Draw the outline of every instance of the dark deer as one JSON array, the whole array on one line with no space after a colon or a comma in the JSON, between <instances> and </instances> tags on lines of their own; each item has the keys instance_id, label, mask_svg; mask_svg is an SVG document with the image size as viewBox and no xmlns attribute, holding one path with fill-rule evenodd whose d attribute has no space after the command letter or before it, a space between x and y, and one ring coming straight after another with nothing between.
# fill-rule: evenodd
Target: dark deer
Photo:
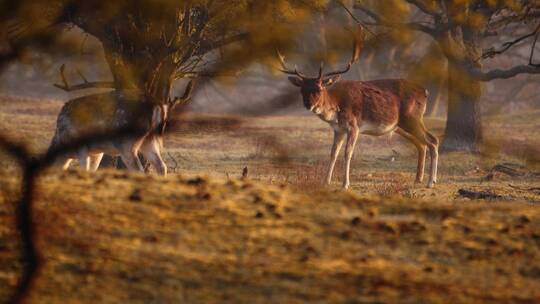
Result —
<instances>
[{"instance_id":1,"label":"dark deer","mask_svg":"<svg viewBox=\"0 0 540 304\"><path fill-rule=\"evenodd\" d=\"M62 156L63 168L67 169L74 158L78 158L81 167L88 171L94 171L98 169L102 158L105 153L113 156L120 155L128 170L145 172L139 158L139 153L162 175L167 175L167 167L161 156L162 140L169 113L179 104L185 103L190 99L194 81L190 81L183 96L179 98L170 99L163 104L154 104L138 94L123 94L113 91L108 93L88 95L68 101L62 108L57 119L56 131L52 141L50 149L70 143L84 136L97 133L112 132L124 128L132 128L135 132L128 136L95 143L89 143L77 151L73 151ZM71 91L65 80L62 69L62 77L64 84L61 88Z\"/></svg>"},{"instance_id":2,"label":"dark deer","mask_svg":"<svg viewBox=\"0 0 540 304\"><path fill-rule=\"evenodd\" d=\"M431 162L431 168L428 188L433 187L437 180L438 147L439 143L438 139L426 129L423 120L428 94L427 90L415 84L403 79L385 79L369 81L339 81L341 75L347 73L359 57L360 51L359 42L355 43L352 58L344 70L323 74L322 64L317 77L309 78L296 69L292 70L287 67L283 56L277 52L282 68L282 73L293 75L287 79L294 85L300 87L305 107L331 126L334 131L334 140L331 152L331 158L327 173L326 183L330 184L337 157L347 136L345 155L346 166L343 187L348 190L350 183L350 164L359 133L380 136L395 131L414 144L418 150L418 164L416 178L417 184L423 180L426 152L429 147Z\"/></svg>"}]
</instances>

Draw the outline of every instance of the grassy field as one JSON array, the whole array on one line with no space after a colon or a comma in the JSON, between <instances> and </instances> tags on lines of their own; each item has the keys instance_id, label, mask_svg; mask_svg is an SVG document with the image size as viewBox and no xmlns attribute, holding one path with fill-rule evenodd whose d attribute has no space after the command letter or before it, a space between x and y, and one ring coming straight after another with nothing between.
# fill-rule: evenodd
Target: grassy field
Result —
<instances>
[{"instance_id":1,"label":"grassy field","mask_svg":"<svg viewBox=\"0 0 540 304\"><path fill-rule=\"evenodd\" d=\"M37 303L79 302L274 303L396 303L537 303L540 299L540 179L539 148L540 111L527 114L486 117L485 126L488 145L482 154L449 153L441 155L439 184L432 190L413 183L416 159L414 148L399 138L361 136L353 164L352 191L340 191L341 169L331 187L321 186L332 136L328 126L311 116L289 116L248 118L194 114L179 116L173 124L165 141L165 159L173 173L166 178L106 170L93 175L75 170L65 172L53 169L40 178L36 207L38 245L45 258L45 265L30 298ZM53 133L55 117L62 102L3 98L0 102L0 131L29 144L35 153L46 150ZM20 270L13 211L18 189L17 171L13 162L3 156L0 160L0 300L5 299L15 284ZM494 200L473 200L457 195L460 189L489 192L500 196ZM443 133L444 121L429 118L426 123L438 136ZM514 177L493 169L498 164L519 174ZM239 178L244 167L248 168L248 179Z\"/></svg>"}]
</instances>

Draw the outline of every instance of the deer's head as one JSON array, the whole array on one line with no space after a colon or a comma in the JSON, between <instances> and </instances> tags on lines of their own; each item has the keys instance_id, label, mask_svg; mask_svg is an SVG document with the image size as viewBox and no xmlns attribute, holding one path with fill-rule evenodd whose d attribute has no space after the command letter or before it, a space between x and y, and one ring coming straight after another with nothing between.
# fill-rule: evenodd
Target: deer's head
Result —
<instances>
[{"instance_id":1,"label":"deer's head","mask_svg":"<svg viewBox=\"0 0 540 304\"><path fill-rule=\"evenodd\" d=\"M154 107L152 117L151 123L153 129L158 131L160 135L164 134L170 115L176 106L181 105L188 103L191 99L193 91L195 84L195 80L191 79L185 89L184 94L180 97L171 98L164 104Z\"/></svg>"},{"instance_id":2,"label":"deer's head","mask_svg":"<svg viewBox=\"0 0 540 304\"><path fill-rule=\"evenodd\" d=\"M193 79L191 80L190 80L184 92L183 96L179 97L175 97L174 99L169 99L167 103L168 108L171 112L176 106L185 104L191 99L193 91L195 85L195 81Z\"/></svg>"},{"instance_id":3,"label":"deer's head","mask_svg":"<svg viewBox=\"0 0 540 304\"><path fill-rule=\"evenodd\" d=\"M352 57L345 69L338 71L327 73L323 73L323 63L320 67L318 76L313 78L309 77L298 71L296 67L292 69L287 68L284 57L278 52L278 56L282 69L279 71L292 76L288 77L289 81L295 86L300 87L303 98L303 102L306 109L316 113L320 112L322 106L323 98L322 98L327 89L340 80L342 74L347 73L355 62L359 59L360 49L359 43L355 40Z\"/></svg>"}]
</instances>

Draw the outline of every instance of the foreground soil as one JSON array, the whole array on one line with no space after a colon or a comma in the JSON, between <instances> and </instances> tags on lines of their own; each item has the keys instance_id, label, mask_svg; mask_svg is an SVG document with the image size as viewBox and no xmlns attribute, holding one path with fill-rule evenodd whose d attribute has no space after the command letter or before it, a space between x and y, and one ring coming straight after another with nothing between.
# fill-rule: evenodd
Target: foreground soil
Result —
<instances>
[{"instance_id":1,"label":"foreground soil","mask_svg":"<svg viewBox=\"0 0 540 304\"><path fill-rule=\"evenodd\" d=\"M102 171L93 175L77 171L61 172L53 171L42 177L36 194L35 217L39 248L45 261L35 287L29 295L32 303L303 303L540 303L540 207L532 202L476 201L448 201L432 199L385 198L332 190L300 191L287 185L262 183L257 181L176 175L165 178L129 174L119 171ZM0 179L0 303L5 300L16 284L20 269L18 245L14 225L14 206L19 186L16 178L3 175Z\"/></svg>"}]
</instances>

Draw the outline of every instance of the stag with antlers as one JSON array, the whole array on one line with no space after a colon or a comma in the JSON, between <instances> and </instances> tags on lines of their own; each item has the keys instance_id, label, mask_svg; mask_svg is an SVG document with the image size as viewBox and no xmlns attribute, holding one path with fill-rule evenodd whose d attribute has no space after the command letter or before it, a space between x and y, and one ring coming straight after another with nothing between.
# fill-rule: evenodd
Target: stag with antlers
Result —
<instances>
[{"instance_id":1,"label":"stag with antlers","mask_svg":"<svg viewBox=\"0 0 540 304\"><path fill-rule=\"evenodd\" d=\"M73 160L78 158L80 166L86 170L94 171L98 169L102 158L105 153L114 156L119 155L129 170L144 172L139 156L139 152L161 175L167 175L167 167L161 156L162 140L170 113L177 105L187 102L190 98L195 83L191 79L182 97L169 98L168 102L161 104L153 103L144 96L136 92L122 92L114 91L106 93L88 95L68 101L62 108L57 118L56 131L51 144L50 149L68 144L82 137L96 133L101 134L127 128L134 130L130 135L108 141L99 141L99 143L92 143L62 156L63 168L67 169ZM89 82L80 74L85 83L72 86L68 85L64 72L64 66L62 66L60 72L63 84L56 84L55 86L64 90L70 91L93 88L104 88L107 84L103 82L95 83Z\"/></svg>"},{"instance_id":2,"label":"stag with antlers","mask_svg":"<svg viewBox=\"0 0 540 304\"><path fill-rule=\"evenodd\" d=\"M350 186L350 165L356 143L360 133L377 136L387 134L395 131L414 144L418 150L418 162L416 178L417 184L423 180L426 152L429 148L431 161L431 168L428 187L433 187L437 180L438 147L439 143L438 139L426 129L423 120L423 116L425 112L428 94L427 90L405 79L385 79L369 81L339 81L342 74L347 73L355 62L359 59L360 51L360 41L355 39L354 48L352 58L344 70L324 74L322 64L318 76L314 78L308 77L296 69L288 68L284 58L278 51L278 57L282 67L281 71L286 74L291 75L288 79L293 85L300 87L305 107L331 126L334 131L334 140L331 152L331 157L327 172L326 183L330 185L337 157L346 138L345 159L345 172L343 186L347 190Z\"/></svg>"}]
</instances>

